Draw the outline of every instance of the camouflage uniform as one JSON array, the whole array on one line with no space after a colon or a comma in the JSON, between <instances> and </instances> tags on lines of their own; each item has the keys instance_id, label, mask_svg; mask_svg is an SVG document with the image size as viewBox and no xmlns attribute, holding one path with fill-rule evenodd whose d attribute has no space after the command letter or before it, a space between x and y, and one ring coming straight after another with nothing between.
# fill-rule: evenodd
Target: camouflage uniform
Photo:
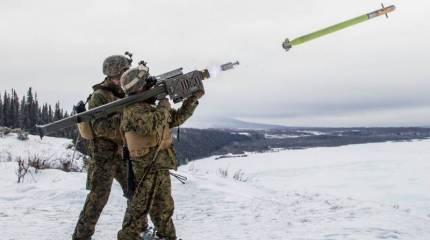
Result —
<instances>
[{"instance_id":1,"label":"camouflage uniform","mask_svg":"<svg viewBox=\"0 0 430 240\"><path fill-rule=\"evenodd\" d=\"M87 173L86 186L86 190L91 190L91 179L95 164L94 158L93 160L92 158L90 159L85 160L84 165L85 169ZM92 153L92 150L91 151Z\"/></svg>"},{"instance_id":2,"label":"camouflage uniform","mask_svg":"<svg viewBox=\"0 0 430 240\"><path fill-rule=\"evenodd\" d=\"M102 211L108 200L110 193L113 179L116 179L120 184L124 193L126 192L127 184L127 179L126 164L119 153L122 145L122 139L119 133L120 117L118 114L106 118L98 119L92 122L93 129L95 136L93 150L94 165L91 175L90 191L87 196L84 207L80 214L73 236L73 240L89 240L94 233L96 224ZM120 87L114 84L107 78L104 82L93 87L94 91L89 102L89 109L94 108L116 100L124 96Z\"/></svg>"},{"instance_id":3,"label":"camouflage uniform","mask_svg":"<svg viewBox=\"0 0 430 240\"><path fill-rule=\"evenodd\" d=\"M130 215L128 219L124 219L122 230L118 234L118 240L124 240L137 239L141 228L145 224L147 213L149 213L158 235L167 239L176 239L176 234L174 225L172 219L174 208L174 203L171 193L170 169L177 169L176 158L175 152L171 144L157 153L159 145L151 147L142 152L141 156L137 156L130 151L133 164L133 168L136 179L137 188L130 204ZM123 132L134 132L141 136L157 136L157 139L161 139L163 130L168 126L169 129L180 125L186 121L193 113L198 104L197 98L191 97L184 101L181 108L177 110L170 110L166 107L158 106L144 102L136 103L124 109L121 125ZM150 166L153 159L155 160L152 168Z\"/></svg>"}]
</instances>

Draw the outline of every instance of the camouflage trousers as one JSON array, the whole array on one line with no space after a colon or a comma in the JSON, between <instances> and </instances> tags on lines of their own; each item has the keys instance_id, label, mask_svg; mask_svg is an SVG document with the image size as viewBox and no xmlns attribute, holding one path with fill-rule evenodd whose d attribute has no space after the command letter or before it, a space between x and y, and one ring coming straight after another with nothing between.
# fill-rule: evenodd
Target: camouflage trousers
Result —
<instances>
[{"instance_id":1,"label":"camouflage trousers","mask_svg":"<svg viewBox=\"0 0 430 240\"><path fill-rule=\"evenodd\" d=\"M151 219L154 224L158 236L171 240L176 240L176 233L172 218L174 210L174 202L171 193L171 181L169 171L168 169L154 171L150 171L142 181L144 175L148 170L148 157L133 159L133 168L136 179L137 189L130 203L128 219L124 219L122 230L118 232L118 240L124 240L137 239L141 229L146 223L146 216L149 213Z\"/></svg>"},{"instance_id":2,"label":"camouflage trousers","mask_svg":"<svg viewBox=\"0 0 430 240\"><path fill-rule=\"evenodd\" d=\"M91 178L93 174L95 162L94 159L93 159L86 160L85 165L85 166L87 173L86 188L87 190L91 190Z\"/></svg>"},{"instance_id":3,"label":"camouflage trousers","mask_svg":"<svg viewBox=\"0 0 430 240\"><path fill-rule=\"evenodd\" d=\"M115 149L108 149L101 147L96 151L94 153L94 166L92 170L91 183L91 189L87 196L83 209L80 214L72 239L75 240L89 240L94 233L95 227L103 209L107 202L110 194L113 179L117 180L121 186L124 193L127 191L127 171L126 164L119 155ZM146 218L142 218L142 232L147 226ZM129 218L128 214L129 202L127 202L127 210L123 219L127 219Z\"/></svg>"}]
</instances>

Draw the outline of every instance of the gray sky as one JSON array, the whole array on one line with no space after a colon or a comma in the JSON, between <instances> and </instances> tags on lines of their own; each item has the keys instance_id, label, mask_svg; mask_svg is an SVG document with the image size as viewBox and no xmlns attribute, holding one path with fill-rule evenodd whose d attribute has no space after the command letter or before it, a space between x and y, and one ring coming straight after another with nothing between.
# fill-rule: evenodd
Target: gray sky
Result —
<instances>
[{"instance_id":1,"label":"gray sky","mask_svg":"<svg viewBox=\"0 0 430 240\"><path fill-rule=\"evenodd\" d=\"M122 53L126 50L133 52L136 60L143 59L148 62L152 73L157 74L179 67L189 70L199 69L237 59L242 65L238 68L206 83L207 92L196 115L196 119L207 119L215 116L234 117L247 120L298 126L343 126L430 125L430 70L428 64L430 56L430 22L427 18L430 2L422 0L408 1L386 1L385 5L394 4L398 7L389 20L382 17L297 47L286 53L280 46L286 36L291 39L318 29L378 9L381 1L365 0L355 1L336 0L318 1L269 0L265 1L243 0L191 0L171 1L165 0L143 1L82 0L68 1L48 0L42 1L2 0L0 4L0 50L1 54L0 71L2 76L0 90L16 88L21 96L30 85L39 93L41 102L47 101L51 104L58 100L68 109L80 99L86 98L92 85L102 81L101 64L105 56Z\"/></svg>"}]
</instances>

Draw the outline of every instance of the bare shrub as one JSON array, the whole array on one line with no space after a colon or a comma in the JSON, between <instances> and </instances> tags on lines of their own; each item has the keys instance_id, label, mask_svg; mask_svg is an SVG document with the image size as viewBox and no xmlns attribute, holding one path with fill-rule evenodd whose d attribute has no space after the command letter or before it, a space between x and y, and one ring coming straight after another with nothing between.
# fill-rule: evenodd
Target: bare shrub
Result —
<instances>
[{"instance_id":1,"label":"bare shrub","mask_svg":"<svg viewBox=\"0 0 430 240\"><path fill-rule=\"evenodd\" d=\"M16 133L18 139L24 141L29 139L28 134L29 133L19 128L12 129L7 127L0 127L0 137L3 137L9 135L11 133Z\"/></svg>"},{"instance_id":2,"label":"bare shrub","mask_svg":"<svg viewBox=\"0 0 430 240\"><path fill-rule=\"evenodd\" d=\"M20 158L18 160L17 158L18 168L16 174L18 178L17 183L21 183L24 179L24 178L28 171L29 167L30 166L26 165L24 161Z\"/></svg>"},{"instance_id":3,"label":"bare shrub","mask_svg":"<svg viewBox=\"0 0 430 240\"><path fill-rule=\"evenodd\" d=\"M236 181L246 182L250 179L246 176L245 177L245 172L244 172L240 169L236 171L235 171L233 175L233 179L238 180Z\"/></svg>"},{"instance_id":4,"label":"bare shrub","mask_svg":"<svg viewBox=\"0 0 430 240\"><path fill-rule=\"evenodd\" d=\"M83 171L79 167L74 165L71 159L52 160L52 156L47 158L43 158L37 155L33 155L25 159L20 158L22 157L17 158L18 168L16 173L18 178L18 183L22 183L25 177L29 174L35 182L36 181L33 176L32 171L37 174L40 170L49 169L54 169L61 170L67 172L79 172Z\"/></svg>"},{"instance_id":5,"label":"bare shrub","mask_svg":"<svg viewBox=\"0 0 430 240\"><path fill-rule=\"evenodd\" d=\"M188 171L191 172L197 173L199 170L199 168L198 170L193 162L192 161L189 165L188 163Z\"/></svg>"},{"instance_id":6,"label":"bare shrub","mask_svg":"<svg viewBox=\"0 0 430 240\"><path fill-rule=\"evenodd\" d=\"M69 159L64 159L60 160L60 163L61 165L55 168L66 172L82 172L82 169L73 164L74 161L73 160L68 158ZM84 159L84 163L86 162Z\"/></svg>"},{"instance_id":7,"label":"bare shrub","mask_svg":"<svg viewBox=\"0 0 430 240\"><path fill-rule=\"evenodd\" d=\"M62 159L54 160L47 161L45 165L44 163L44 169L54 169L61 170L65 172L82 172L82 169L74 163L74 161L71 157L67 157Z\"/></svg>"},{"instance_id":8,"label":"bare shrub","mask_svg":"<svg viewBox=\"0 0 430 240\"><path fill-rule=\"evenodd\" d=\"M48 162L48 160L44 160L42 159L37 155L33 155L32 157L28 157L27 162L27 163L29 166L34 168L36 173L41 170L50 168Z\"/></svg>"},{"instance_id":9,"label":"bare shrub","mask_svg":"<svg viewBox=\"0 0 430 240\"><path fill-rule=\"evenodd\" d=\"M240 170L235 171L231 176L234 180L242 182L248 182L250 179L245 173L243 170L239 169ZM218 168L216 174L221 177L226 178L230 177L230 171L229 167L225 168Z\"/></svg>"},{"instance_id":10,"label":"bare shrub","mask_svg":"<svg viewBox=\"0 0 430 240\"><path fill-rule=\"evenodd\" d=\"M6 161L8 162L12 162L12 154L9 152L7 152L7 156Z\"/></svg>"},{"instance_id":11,"label":"bare shrub","mask_svg":"<svg viewBox=\"0 0 430 240\"><path fill-rule=\"evenodd\" d=\"M16 172L17 178L18 176L17 183L22 183L27 175L30 175L33 180L36 181L33 175L32 174L30 167L31 167L28 163L28 162L24 160L19 157L17 160L18 166L18 168Z\"/></svg>"},{"instance_id":12,"label":"bare shrub","mask_svg":"<svg viewBox=\"0 0 430 240\"><path fill-rule=\"evenodd\" d=\"M219 168L217 171L217 175L221 176L219 177L224 177L224 178L228 177L229 173L229 169L227 168Z\"/></svg>"},{"instance_id":13,"label":"bare shrub","mask_svg":"<svg viewBox=\"0 0 430 240\"><path fill-rule=\"evenodd\" d=\"M11 129L6 127L2 127L1 129L0 127L0 134L1 132L2 136L5 136L9 134L9 132L10 134L12 130Z\"/></svg>"},{"instance_id":14,"label":"bare shrub","mask_svg":"<svg viewBox=\"0 0 430 240\"><path fill-rule=\"evenodd\" d=\"M29 139L28 134L27 132L23 131L18 131L17 134L17 138L22 141L28 140Z\"/></svg>"}]
</instances>

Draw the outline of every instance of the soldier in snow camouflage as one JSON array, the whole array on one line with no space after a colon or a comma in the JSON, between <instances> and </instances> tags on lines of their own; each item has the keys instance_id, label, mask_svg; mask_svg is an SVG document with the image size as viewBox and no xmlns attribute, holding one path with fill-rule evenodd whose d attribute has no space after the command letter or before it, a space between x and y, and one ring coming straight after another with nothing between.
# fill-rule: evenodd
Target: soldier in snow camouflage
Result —
<instances>
[{"instance_id":1,"label":"soldier in snow camouflage","mask_svg":"<svg viewBox=\"0 0 430 240\"><path fill-rule=\"evenodd\" d=\"M120 113L115 115L93 121L92 124L94 134L93 159L94 164L92 172L89 172L90 176L90 191L87 196L82 212L81 212L72 238L75 240L89 240L94 233L96 224L102 211L108 200L113 180L116 179L120 184L125 194L127 182L126 177L126 163L121 159L120 150L123 143L120 133ZM120 55L116 55L107 58L103 64L103 73L107 76L103 82L94 86L94 91L89 101L89 109L94 108L108 103L124 97L124 93L119 86L120 75L130 67L130 59ZM125 215L125 219L129 218Z\"/></svg>"},{"instance_id":2,"label":"soldier in snow camouflage","mask_svg":"<svg viewBox=\"0 0 430 240\"><path fill-rule=\"evenodd\" d=\"M169 101L163 98L156 106L154 98L128 106L124 109L121 124L121 128L125 135L133 165L133 169L136 179L136 190L130 204L129 215L123 222L123 228L118 234L118 240L137 239L140 231L146 224L146 215L149 213L157 232L157 239L176 240L175 228L172 219L174 208L174 203L171 193L171 184L169 170L177 168L175 152L172 146L172 140L170 129L178 126L185 122L193 113L198 104L198 100L204 93L199 91L192 97L186 99L179 110L171 109ZM125 92L130 95L147 89L144 79L148 77L148 69L140 65L137 69L131 69L124 73L121 79L121 84Z\"/></svg>"}]
</instances>

